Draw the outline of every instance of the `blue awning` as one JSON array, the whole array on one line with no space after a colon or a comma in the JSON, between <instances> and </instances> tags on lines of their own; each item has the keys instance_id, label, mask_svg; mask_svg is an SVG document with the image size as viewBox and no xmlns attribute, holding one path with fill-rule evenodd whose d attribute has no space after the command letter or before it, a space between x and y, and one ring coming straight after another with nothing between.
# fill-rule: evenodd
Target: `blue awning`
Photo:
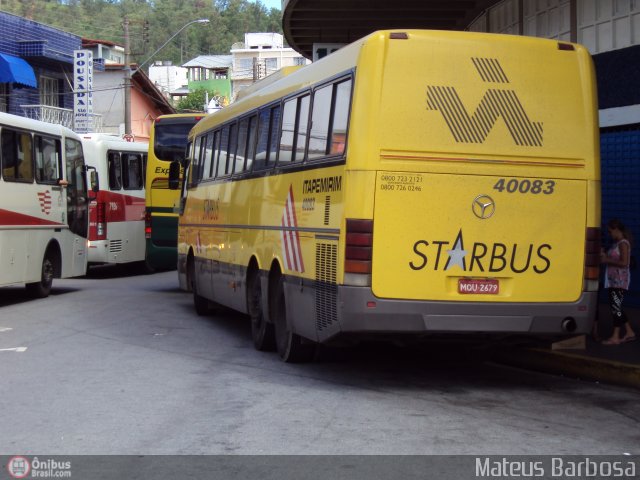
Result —
<instances>
[{"instance_id":1,"label":"blue awning","mask_svg":"<svg viewBox=\"0 0 640 480\"><path fill-rule=\"evenodd\" d=\"M11 55L0 53L0 83L15 83L29 87L37 88L37 84L35 74L33 68L23 59Z\"/></svg>"}]
</instances>

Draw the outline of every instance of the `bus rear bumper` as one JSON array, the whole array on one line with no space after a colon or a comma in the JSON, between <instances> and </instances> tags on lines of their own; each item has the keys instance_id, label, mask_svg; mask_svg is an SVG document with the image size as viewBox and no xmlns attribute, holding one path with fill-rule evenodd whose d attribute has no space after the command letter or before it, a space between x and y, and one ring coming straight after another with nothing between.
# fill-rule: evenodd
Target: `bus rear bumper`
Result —
<instances>
[{"instance_id":1,"label":"bus rear bumper","mask_svg":"<svg viewBox=\"0 0 640 480\"><path fill-rule=\"evenodd\" d=\"M410 333L435 334L446 333L450 334L467 333L561 335L590 333L597 308L597 292L584 292L576 302L564 303L511 303L457 302L433 302L383 299L375 297L369 288L349 287L338 287L338 298L337 321L340 333ZM327 341L331 335L326 336L319 330L319 341ZM329 328L335 334L337 329Z\"/></svg>"},{"instance_id":2,"label":"bus rear bumper","mask_svg":"<svg viewBox=\"0 0 640 480\"><path fill-rule=\"evenodd\" d=\"M88 255L87 259L89 264L103 264L109 262L109 255L108 240L92 240L88 242Z\"/></svg>"}]
</instances>

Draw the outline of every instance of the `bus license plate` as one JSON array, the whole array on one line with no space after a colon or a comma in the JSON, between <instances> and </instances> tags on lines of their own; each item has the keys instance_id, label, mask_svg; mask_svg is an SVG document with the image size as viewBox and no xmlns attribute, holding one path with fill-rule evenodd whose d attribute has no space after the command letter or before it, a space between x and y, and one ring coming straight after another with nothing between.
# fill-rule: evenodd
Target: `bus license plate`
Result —
<instances>
[{"instance_id":1,"label":"bus license plate","mask_svg":"<svg viewBox=\"0 0 640 480\"><path fill-rule=\"evenodd\" d=\"M495 279L458 279L458 294L499 294L499 281Z\"/></svg>"}]
</instances>

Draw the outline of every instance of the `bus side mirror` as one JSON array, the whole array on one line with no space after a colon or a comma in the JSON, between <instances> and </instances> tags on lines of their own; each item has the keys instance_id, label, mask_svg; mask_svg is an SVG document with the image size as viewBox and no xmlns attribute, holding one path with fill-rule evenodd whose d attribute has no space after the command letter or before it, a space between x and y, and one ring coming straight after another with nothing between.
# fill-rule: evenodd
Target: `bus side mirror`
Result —
<instances>
[{"instance_id":1,"label":"bus side mirror","mask_svg":"<svg viewBox=\"0 0 640 480\"><path fill-rule=\"evenodd\" d=\"M99 190L99 176L97 171L95 170L91 170L90 175L90 180L91 190L96 194Z\"/></svg>"},{"instance_id":2,"label":"bus side mirror","mask_svg":"<svg viewBox=\"0 0 640 480\"><path fill-rule=\"evenodd\" d=\"M179 189L180 181L180 176L181 166L179 161L171 161L169 169L169 179L168 181L170 190L175 190Z\"/></svg>"},{"instance_id":3,"label":"bus side mirror","mask_svg":"<svg viewBox=\"0 0 640 480\"><path fill-rule=\"evenodd\" d=\"M93 192L93 195L87 195L90 201L97 199L97 194L99 190L99 178L98 173L95 167L91 166L85 166L85 170L89 172L89 177L90 191Z\"/></svg>"}]
</instances>

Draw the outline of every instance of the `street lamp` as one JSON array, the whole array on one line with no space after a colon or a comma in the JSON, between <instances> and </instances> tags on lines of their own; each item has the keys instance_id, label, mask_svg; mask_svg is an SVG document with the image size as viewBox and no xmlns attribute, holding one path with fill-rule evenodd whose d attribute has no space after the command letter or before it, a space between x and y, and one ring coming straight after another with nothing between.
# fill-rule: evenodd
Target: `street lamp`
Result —
<instances>
[{"instance_id":1,"label":"street lamp","mask_svg":"<svg viewBox=\"0 0 640 480\"><path fill-rule=\"evenodd\" d=\"M139 70L172 40L186 28L195 23L206 24L210 23L210 19L197 19L189 22L184 25L167 39L166 41L133 71L131 70L130 59L130 50L128 28L128 20L125 20L124 26L125 28L125 87L124 91L125 95L125 134L131 134L131 80L132 74Z\"/></svg>"}]
</instances>

